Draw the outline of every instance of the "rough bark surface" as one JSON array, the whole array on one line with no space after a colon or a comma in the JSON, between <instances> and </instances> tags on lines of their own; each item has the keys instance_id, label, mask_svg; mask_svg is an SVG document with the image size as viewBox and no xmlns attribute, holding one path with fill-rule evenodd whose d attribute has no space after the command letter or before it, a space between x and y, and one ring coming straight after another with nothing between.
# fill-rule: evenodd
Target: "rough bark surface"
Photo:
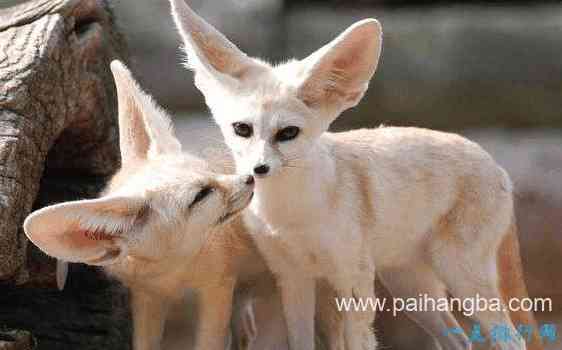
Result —
<instances>
[{"instance_id":1,"label":"rough bark surface","mask_svg":"<svg viewBox=\"0 0 562 350\"><path fill-rule=\"evenodd\" d=\"M0 330L0 350L33 350L35 346L35 342L33 338L29 332L23 331L18 331Z\"/></svg>"},{"instance_id":2,"label":"rough bark surface","mask_svg":"<svg viewBox=\"0 0 562 350\"><path fill-rule=\"evenodd\" d=\"M55 262L27 242L22 227L23 220L32 210L55 202L95 196L119 164L116 98L108 63L115 58L123 58L124 44L115 27L114 18L106 0L32 0L13 7L0 9L0 345L12 349L28 349L11 341L4 330L15 329L30 331L37 343L37 349L130 349L130 331L127 292L116 283L107 279L100 271L84 266L71 266L70 279L64 292L56 291Z\"/></svg>"},{"instance_id":3,"label":"rough bark surface","mask_svg":"<svg viewBox=\"0 0 562 350\"><path fill-rule=\"evenodd\" d=\"M0 15L0 209L0 280L14 279L23 282L29 277L26 265L26 243L21 226L23 220L30 211L39 191L40 180L44 173L50 178L62 173L71 184L78 174L97 177L109 175L118 164L117 137L114 114L115 101L111 77L107 67L110 59L118 56L118 37L113 30L112 18L104 3L96 0L40 0L1 10Z\"/></svg>"}]
</instances>

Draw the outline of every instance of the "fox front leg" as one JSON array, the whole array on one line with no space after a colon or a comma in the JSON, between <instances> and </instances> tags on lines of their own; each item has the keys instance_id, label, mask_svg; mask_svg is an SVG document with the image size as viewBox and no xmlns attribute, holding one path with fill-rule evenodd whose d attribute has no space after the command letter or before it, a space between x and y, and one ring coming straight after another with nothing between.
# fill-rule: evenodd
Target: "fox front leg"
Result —
<instances>
[{"instance_id":1,"label":"fox front leg","mask_svg":"<svg viewBox=\"0 0 562 350\"><path fill-rule=\"evenodd\" d=\"M366 258L363 264L361 264L360 271L355 280L347 296L354 299L357 303L356 305L363 305L366 307L344 312L345 324L345 335L346 345L348 349L371 350L376 350L377 346L377 342L373 328L376 312L374 305L376 298L374 287L375 269L373 262Z\"/></svg>"},{"instance_id":2,"label":"fox front leg","mask_svg":"<svg viewBox=\"0 0 562 350\"><path fill-rule=\"evenodd\" d=\"M231 280L222 280L219 285L212 284L198 289L199 320L197 328L195 349L206 350L223 350L226 348L232 311L233 296L235 281Z\"/></svg>"},{"instance_id":3,"label":"fox front leg","mask_svg":"<svg viewBox=\"0 0 562 350\"><path fill-rule=\"evenodd\" d=\"M157 350L161 349L161 343L165 321L169 306L168 300L160 296L140 290L131 289L132 299L133 333L133 350Z\"/></svg>"},{"instance_id":4,"label":"fox front leg","mask_svg":"<svg viewBox=\"0 0 562 350\"><path fill-rule=\"evenodd\" d=\"M315 280L307 278L295 278L295 276L285 277L281 277L279 281L282 299L283 309L288 332L289 350L314 350L315 346L314 318L315 314Z\"/></svg>"}]
</instances>

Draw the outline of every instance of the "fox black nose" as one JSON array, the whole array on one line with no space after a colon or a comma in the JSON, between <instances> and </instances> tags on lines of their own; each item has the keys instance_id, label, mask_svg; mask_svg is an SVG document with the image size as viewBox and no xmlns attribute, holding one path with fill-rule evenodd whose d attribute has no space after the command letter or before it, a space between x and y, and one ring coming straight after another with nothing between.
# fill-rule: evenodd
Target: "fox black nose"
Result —
<instances>
[{"instance_id":1,"label":"fox black nose","mask_svg":"<svg viewBox=\"0 0 562 350\"><path fill-rule=\"evenodd\" d=\"M270 169L271 168L267 165L259 165L254 168L254 173L257 175L264 175L268 173Z\"/></svg>"},{"instance_id":2,"label":"fox black nose","mask_svg":"<svg viewBox=\"0 0 562 350\"><path fill-rule=\"evenodd\" d=\"M247 177L246 175L245 181L244 181L246 185L250 185L254 184L255 181L253 176L252 175L248 175Z\"/></svg>"}]
</instances>

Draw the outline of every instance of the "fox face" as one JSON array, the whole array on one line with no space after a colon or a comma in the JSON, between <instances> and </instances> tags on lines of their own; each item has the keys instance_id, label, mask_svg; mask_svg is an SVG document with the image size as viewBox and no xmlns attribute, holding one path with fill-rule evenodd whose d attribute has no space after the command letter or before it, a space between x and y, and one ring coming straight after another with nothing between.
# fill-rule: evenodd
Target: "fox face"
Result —
<instances>
[{"instance_id":1,"label":"fox face","mask_svg":"<svg viewBox=\"0 0 562 350\"><path fill-rule=\"evenodd\" d=\"M265 104L258 101L243 101L237 99L239 105L246 105L246 112L237 113L234 117L230 117L230 113L219 111L213 115L219 123L227 145L231 149L236 162L237 174L251 174L261 179L274 175L284 170L299 168L301 159L308 157L314 147L314 141L324 129L322 124L310 115L309 111L299 101L287 96L287 100L291 101L295 108L287 108L277 101L270 104Z\"/></svg>"},{"instance_id":2,"label":"fox face","mask_svg":"<svg viewBox=\"0 0 562 350\"><path fill-rule=\"evenodd\" d=\"M242 52L213 27L198 16L181 0L170 0L174 19L185 44L187 56L187 66L195 72L195 83L201 91L235 158L238 173L251 174L261 179L301 165L301 161L317 153L315 141L343 111L354 106L360 101L377 66L382 44L380 23L373 19L367 19L356 23L342 33L338 37L303 60L294 60L275 66L248 56Z\"/></svg>"},{"instance_id":3,"label":"fox face","mask_svg":"<svg viewBox=\"0 0 562 350\"><path fill-rule=\"evenodd\" d=\"M253 195L253 177L219 175L209 171L206 163L199 159L182 153L180 144L173 134L168 117L138 86L127 69L121 63L113 62L111 67L115 78L118 93L120 140L122 168L113 178L101 197L97 199L68 202L47 207L30 214L23 225L28 238L49 255L71 262L81 262L93 265L109 265L136 259L145 263L158 262L167 259L184 259L194 255L216 228L224 224L248 205Z\"/></svg>"}]
</instances>

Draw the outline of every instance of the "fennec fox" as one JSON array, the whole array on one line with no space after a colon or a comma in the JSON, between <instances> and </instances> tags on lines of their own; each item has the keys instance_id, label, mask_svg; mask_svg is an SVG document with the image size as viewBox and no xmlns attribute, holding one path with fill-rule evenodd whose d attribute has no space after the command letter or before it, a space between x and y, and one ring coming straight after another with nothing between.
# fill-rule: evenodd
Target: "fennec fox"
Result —
<instances>
[{"instance_id":1,"label":"fennec fox","mask_svg":"<svg viewBox=\"0 0 562 350\"><path fill-rule=\"evenodd\" d=\"M446 297L448 293L456 297L509 298L526 296L515 228L511 181L505 171L479 146L457 135L415 128L383 128L335 133L327 132L329 126L343 111L355 106L362 98L378 63L382 40L381 26L375 19L366 19L354 24L332 41L301 61L294 60L275 66L246 55L214 28L197 15L181 0L171 0L173 16L185 43L189 66L195 73L195 83L201 91L232 152L238 173L253 173L256 178L255 195L245 219L252 225L267 224L269 234L254 237L269 266L279 279L291 350L313 349L315 284L319 278L327 279L341 297L374 298L375 269L394 297L417 297L420 293L435 298ZM466 335L446 330L460 326L451 312L428 311L409 314L446 349L466 349L471 346ZM343 314L347 349L374 349L377 343L370 328L375 312L347 312ZM535 325L532 313L479 311L473 317L487 333L496 324L506 325L516 335L514 324ZM524 341L516 339L512 342L496 343L498 349L526 349ZM535 337L534 349L540 347Z\"/></svg>"},{"instance_id":2,"label":"fennec fox","mask_svg":"<svg viewBox=\"0 0 562 350\"><path fill-rule=\"evenodd\" d=\"M240 289L234 304L242 306L242 310L235 310L237 315L247 312L246 306L256 297L275 300L277 293L274 280L255 247L238 213L249 204L253 191L253 180L251 176L233 176L219 175L213 171L224 171L227 159L220 159L219 164L209 164L198 158L181 152L181 145L174 136L168 116L139 87L126 67L116 60L111 65L118 93L120 142L122 166L99 199L77 201L54 205L34 212L25 220L24 229L29 239L49 255L68 261L103 266L105 271L122 281L131 289L134 327L134 350L156 350L160 348L160 342L168 307L189 288L197 290L199 298L199 326L196 336L196 348L206 350L225 349L226 326L230 321L233 288ZM333 345L329 349L337 349L341 341L338 336L339 317L333 307L324 307L333 297L333 291L325 285L319 285L319 327ZM267 350L276 340L261 331L258 324L252 329L233 329L235 339L247 338L239 349L257 349L250 346L260 331L259 340Z\"/></svg>"},{"instance_id":3,"label":"fennec fox","mask_svg":"<svg viewBox=\"0 0 562 350\"><path fill-rule=\"evenodd\" d=\"M168 118L138 86L127 69L118 62L113 62L111 66L115 78L119 101L119 123L122 166L100 198L63 203L47 207L32 213L25 221L24 228L28 238L49 255L68 261L104 266L105 270L131 288L134 329L134 350L159 350L165 318L170 301L183 296L187 287L197 289L200 304L199 325L196 337L197 348L207 350L225 350L224 343L230 320L233 290L237 280L249 278L264 271L265 267L258 256L238 214L249 204L253 194L254 182L252 176L216 175L203 160L181 153L181 147L172 132Z\"/></svg>"}]
</instances>

